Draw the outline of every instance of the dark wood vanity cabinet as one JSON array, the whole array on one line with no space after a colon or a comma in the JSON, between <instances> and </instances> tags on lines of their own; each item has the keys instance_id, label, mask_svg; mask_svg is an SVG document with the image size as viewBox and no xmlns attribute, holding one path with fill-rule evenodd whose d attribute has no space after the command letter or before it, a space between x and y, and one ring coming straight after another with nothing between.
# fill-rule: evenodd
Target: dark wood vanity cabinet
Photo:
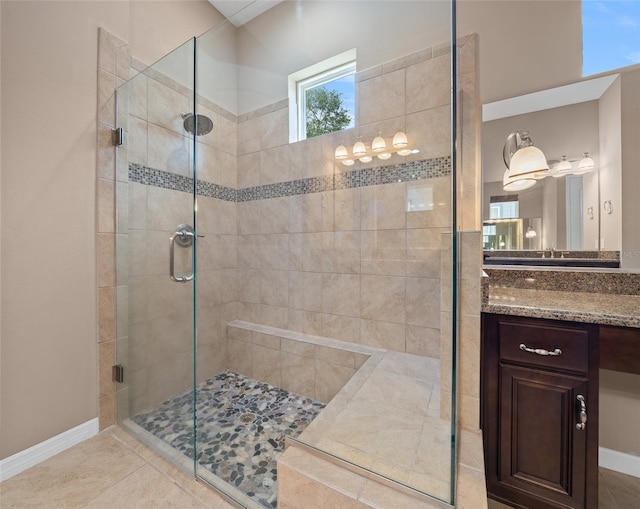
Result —
<instances>
[{"instance_id":1,"label":"dark wood vanity cabinet","mask_svg":"<svg viewBox=\"0 0 640 509\"><path fill-rule=\"evenodd\" d=\"M483 314L482 329L482 359L481 416L483 432L487 486L489 497L519 508L534 509L563 508L596 508L598 501L597 490L598 476L597 463L598 431L597 426L598 402L598 325L491 314Z\"/></svg>"}]
</instances>

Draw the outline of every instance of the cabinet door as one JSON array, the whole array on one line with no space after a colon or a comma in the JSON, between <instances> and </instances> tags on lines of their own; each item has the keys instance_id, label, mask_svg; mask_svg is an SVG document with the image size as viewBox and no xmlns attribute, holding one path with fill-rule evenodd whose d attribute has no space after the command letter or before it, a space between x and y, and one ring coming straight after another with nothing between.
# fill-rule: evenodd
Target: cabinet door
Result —
<instances>
[{"instance_id":1,"label":"cabinet door","mask_svg":"<svg viewBox=\"0 0 640 509\"><path fill-rule=\"evenodd\" d=\"M577 429L581 406L579 395L587 399L587 382L585 378L508 364L501 362L499 369L499 423L498 484L515 494L526 493L532 507L562 507L583 508L585 504L587 429Z\"/></svg>"}]
</instances>

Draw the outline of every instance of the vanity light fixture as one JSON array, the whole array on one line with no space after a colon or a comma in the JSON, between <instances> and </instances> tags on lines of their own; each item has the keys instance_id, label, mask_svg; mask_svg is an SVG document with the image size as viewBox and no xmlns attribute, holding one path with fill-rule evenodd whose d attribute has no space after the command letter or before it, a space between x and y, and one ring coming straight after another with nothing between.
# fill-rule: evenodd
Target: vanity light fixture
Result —
<instances>
[{"instance_id":1,"label":"vanity light fixture","mask_svg":"<svg viewBox=\"0 0 640 509\"><path fill-rule=\"evenodd\" d=\"M533 143L527 131L517 131L509 135L505 147L512 149L512 143L515 142L515 151L510 152L510 158L508 166L510 177L516 178L545 173L550 169L542 151L533 145Z\"/></svg>"},{"instance_id":2,"label":"vanity light fixture","mask_svg":"<svg viewBox=\"0 0 640 509\"><path fill-rule=\"evenodd\" d=\"M418 153L419 149L411 149L406 135L403 131L399 131L393 136L392 143L392 148L388 148L387 143L380 133L372 141L370 151L365 143L359 140L353 145L351 157L346 145L340 145L335 149L334 156L336 160L340 161L346 166L350 166L354 164L356 159L364 163L368 163L372 161L374 156L382 160L388 160L394 152L402 156Z\"/></svg>"},{"instance_id":3,"label":"vanity light fixture","mask_svg":"<svg viewBox=\"0 0 640 509\"><path fill-rule=\"evenodd\" d=\"M578 163L578 170L573 173L578 175L590 172L595 169L595 164L592 158L588 156L588 152L584 152L582 160Z\"/></svg>"},{"instance_id":4,"label":"vanity light fixture","mask_svg":"<svg viewBox=\"0 0 640 509\"><path fill-rule=\"evenodd\" d=\"M394 135L392 143L393 147L397 149L403 149L407 147L408 147L408 141L407 137L405 133L401 131L399 131Z\"/></svg>"},{"instance_id":5,"label":"vanity light fixture","mask_svg":"<svg viewBox=\"0 0 640 509\"><path fill-rule=\"evenodd\" d=\"M533 187L536 183L536 179L532 177L530 178L522 178L518 180L514 179L509 176L509 170L506 170L503 176L503 190L510 192L521 191Z\"/></svg>"},{"instance_id":6,"label":"vanity light fixture","mask_svg":"<svg viewBox=\"0 0 640 509\"><path fill-rule=\"evenodd\" d=\"M534 185L536 180L543 178L549 173L549 167L544 154L541 150L534 146L530 137L528 131L515 131L507 137L503 150L503 159L508 169L503 178L503 190L518 190L525 189ZM523 180L528 182L520 187L515 183Z\"/></svg>"},{"instance_id":7,"label":"vanity light fixture","mask_svg":"<svg viewBox=\"0 0 640 509\"><path fill-rule=\"evenodd\" d=\"M334 155L335 159L340 160L348 159L348 152L347 148L343 145L339 145L335 150L335 151Z\"/></svg>"},{"instance_id":8,"label":"vanity light fixture","mask_svg":"<svg viewBox=\"0 0 640 509\"><path fill-rule=\"evenodd\" d=\"M527 230L525 234L525 237L529 239L534 238L537 236L537 232L535 230L532 226L528 226Z\"/></svg>"},{"instance_id":9,"label":"vanity light fixture","mask_svg":"<svg viewBox=\"0 0 640 509\"><path fill-rule=\"evenodd\" d=\"M384 152L386 149L386 143L384 139L381 135L381 133L379 133L377 137L375 137L372 143L372 151L375 153Z\"/></svg>"},{"instance_id":10,"label":"vanity light fixture","mask_svg":"<svg viewBox=\"0 0 640 509\"><path fill-rule=\"evenodd\" d=\"M565 154L562 156L560 161L556 163L548 174L551 176L556 178L563 177L570 175L581 175L592 171L596 168L593 159L588 156L588 152L584 152L581 160L575 159L568 160ZM573 163L579 161L577 169L574 170Z\"/></svg>"},{"instance_id":11,"label":"vanity light fixture","mask_svg":"<svg viewBox=\"0 0 640 509\"><path fill-rule=\"evenodd\" d=\"M366 149L365 144L361 141L360 140L354 144L352 151L353 155L355 158L359 158L366 155Z\"/></svg>"},{"instance_id":12,"label":"vanity light fixture","mask_svg":"<svg viewBox=\"0 0 640 509\"><path fill-rule=\"evenodd\" d=\"M566 155L563 155L560 162L556 166L555 168L551 170L549 174L553 177L557 178L565 176L569 174L573 171L572 163L566 159Z\"/></svg>"},{"instance_id":13,"label":"vanity light fixture","mask_svg":"<svg viewBox=\"0 0 640 509\"><path fill-rule=\"evenodd\" d=\"M557 171L560 172L564 172L571 171L572 167L572 166L571 162L567 160L566 155L563 155L560 162L557 167Z\"/></svg>"}]
</instances>

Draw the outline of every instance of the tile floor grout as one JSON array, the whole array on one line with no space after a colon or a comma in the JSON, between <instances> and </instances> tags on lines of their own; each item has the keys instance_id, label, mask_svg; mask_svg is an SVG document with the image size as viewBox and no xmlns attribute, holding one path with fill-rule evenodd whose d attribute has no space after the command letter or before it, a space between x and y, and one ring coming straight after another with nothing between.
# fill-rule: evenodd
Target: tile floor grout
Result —
<instances>
[{"instance_id":1,"label":"tile floor grout","mask_svg":"<svg viewBox=\"0 0 640 509\"><path fill-rule=\"evenodd\" d=\"M214 490L190 477L117 425L108 428L99 434L7 480L0 484L0 493L3 508L39 507L44 509L58 507L72 508L99 507L113 507L123 500L147 503L146 507L179 507L183 509L194 507L213 509L234 509L231 505L220 497ZM600 467L600 509L635 509L640 491L640 479ZM152 480L146 479L137 483L149 466L155 475ZM491 500L488 507L495 509L507 509L511 507ZM106 469L100 473L95 464L103 465ZM122 469L128 470L123 476Z\"/></svg>"}]
</instances>

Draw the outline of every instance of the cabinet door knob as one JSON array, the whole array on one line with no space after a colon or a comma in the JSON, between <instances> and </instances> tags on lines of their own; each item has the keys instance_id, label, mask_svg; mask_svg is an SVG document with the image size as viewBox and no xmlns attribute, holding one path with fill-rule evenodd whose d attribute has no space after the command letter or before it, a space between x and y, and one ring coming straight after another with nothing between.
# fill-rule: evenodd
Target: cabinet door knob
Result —
<instances>
[{"instance_id":1,"label":"cabinet door knob","mask_svg":"<svg viewBox=\"0 0 640 509\"><path fill-rule=\"evenodd\" d=\"M555 350L551 351L543 349L537 349L528 347L523 343L519 345L520 349L527 352L543 356L558 356L562 354L561 349L557 348Z\"/></svg>"},{"instance_id":2,"label":"cabinet door knob","mask_svg":"<svg viewBox=\"0 0 640 509\"><path fill-rule=\"evenodd\" d=\"M586 403L585 399L583 395L578 395L577 398L580 407L579 414L579 418L580 422L575 425L578 430L586 430L587 414Z\"/></svg>"}]
</instances>

